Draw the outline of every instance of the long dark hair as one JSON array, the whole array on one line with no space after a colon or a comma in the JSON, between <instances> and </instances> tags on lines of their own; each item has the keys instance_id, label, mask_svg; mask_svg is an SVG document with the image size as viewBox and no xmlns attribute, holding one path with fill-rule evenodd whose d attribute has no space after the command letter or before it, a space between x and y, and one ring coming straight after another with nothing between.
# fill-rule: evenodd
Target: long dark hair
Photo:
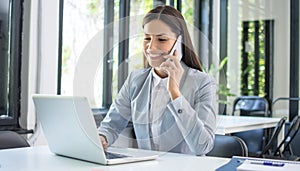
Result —
<instances>
[{"instance_id":1,"label":"long dark hair","mask_svg":"<svg viewBox=\"0 0 300 171\"><path fill-rule=\"evenodd\" d=\"M192 43L187 27L186 23L183 16L182 16L180 12L171 6L168 6L164 5L162 6L158 6L147 13L143 20L143 26L153 20L160 20L167 24L177 36L182 34L182 51L183 55L182 60L186 65L190 67L198 70L203 71L201 63L199 58L195 52Z\"/></svg>"}]
</instances>

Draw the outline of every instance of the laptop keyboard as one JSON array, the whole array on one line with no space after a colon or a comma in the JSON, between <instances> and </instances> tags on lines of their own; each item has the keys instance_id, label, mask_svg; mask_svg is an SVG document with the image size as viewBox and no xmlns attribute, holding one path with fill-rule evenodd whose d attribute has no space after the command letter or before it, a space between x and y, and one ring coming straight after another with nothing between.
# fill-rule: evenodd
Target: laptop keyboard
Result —
<instances>
[{"instance_id":1,"label":"laptop keyboard","mask_svg":"<svg viewBox=\"0 0 300 171\"><path fill-rule=\"evenodd\" d=\"M105 152L106 158L108 159L112 159L121 158L130 157L125 155L113 153L109 152Z\"/></svg>"}]
</instances>

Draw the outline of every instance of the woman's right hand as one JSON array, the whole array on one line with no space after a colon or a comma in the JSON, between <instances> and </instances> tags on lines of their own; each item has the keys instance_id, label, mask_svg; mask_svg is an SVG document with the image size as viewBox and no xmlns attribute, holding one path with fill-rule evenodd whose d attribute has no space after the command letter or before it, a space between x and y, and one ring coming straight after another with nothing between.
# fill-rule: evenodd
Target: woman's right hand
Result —
<instances>
[{"instance_id":1,"label":"woman's right hand","mask_svg":"<svg viewBox=\"0 0 300 171\"><path fill-rule=\"evenodd\" d=\"M101 135L100 136L100 140L104 150L106 151L108 146L108 144L105 136Z\"/></svg>"}]
</instances>

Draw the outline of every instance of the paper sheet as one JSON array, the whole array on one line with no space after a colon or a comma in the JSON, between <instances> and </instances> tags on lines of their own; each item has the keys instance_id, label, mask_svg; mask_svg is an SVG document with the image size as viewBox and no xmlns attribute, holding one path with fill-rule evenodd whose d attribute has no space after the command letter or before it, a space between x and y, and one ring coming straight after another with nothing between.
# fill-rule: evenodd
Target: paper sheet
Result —
<instances>
[{"instance_id":1,"label":"paper sheet","mask_svg":"<svg viewBox=\"0 0 300 171\"><path fill-rule=\"evenodd\" d=\"M300 171L300 162L297 162L280 160L258 159L246 159L241 165L237 167L237 171Z\"/></svg>"}]
</instances>

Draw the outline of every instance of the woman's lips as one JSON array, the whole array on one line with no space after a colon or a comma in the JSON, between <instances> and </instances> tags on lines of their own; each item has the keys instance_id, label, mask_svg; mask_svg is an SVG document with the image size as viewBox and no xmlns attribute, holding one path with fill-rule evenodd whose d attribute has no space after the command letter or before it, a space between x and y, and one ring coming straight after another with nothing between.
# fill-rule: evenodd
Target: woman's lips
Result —
<instances>
[{"instance_id":1,"label":"woman's lips","mask_svg":"<svg viewBox=\"0 0 300 171\"><path fill-rule=\"evenodd\" d=\"M163 58L164 54L164 53L150 54L148 52L147 56L150 57L151 60L157 60Z\"/></svg>"},{"instance_id":2,"label":"woman's lips","mask_svg":"<svg viewBox=\"0 0 300 171\"><path fill-rule=\"evenodd\" d=\"M154 54L156 55L152 54L150 54L148 55L152 58L158 58L162 56L162 54Z\"/></svg>"},{"instance_id":3,"label":"woman's lips","mask_svg":"<svg viewBox=\"0 0 300 171\"><path fill-rule=\"evenodd\" d=\"M164 51L160 50L151 50L147 49L146 52L147 56L152 60L160 60L165 55Z\"/></svg>"}]
</instances>

